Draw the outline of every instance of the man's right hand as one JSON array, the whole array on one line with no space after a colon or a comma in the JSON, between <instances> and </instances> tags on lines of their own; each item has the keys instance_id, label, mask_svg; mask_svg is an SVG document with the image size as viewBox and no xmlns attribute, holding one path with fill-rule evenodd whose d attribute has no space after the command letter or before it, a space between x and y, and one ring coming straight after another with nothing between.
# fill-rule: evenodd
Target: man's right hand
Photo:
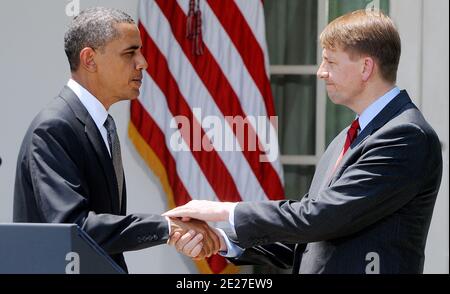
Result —
<instances>
[{"instance_id":1,"label":"man's right hand","mask_svg":"<svg viewBox=\"0 0 450 294\"><path fill-rule=\"evenodd\" d=\"M220 239L213 229L206 222L194 219L185 222L177 218L170 218L171 233L168 242L169 245L175 246L178 251L197 260L205 258L217 253L220 248Z\"/></svg>"}]
</instances>

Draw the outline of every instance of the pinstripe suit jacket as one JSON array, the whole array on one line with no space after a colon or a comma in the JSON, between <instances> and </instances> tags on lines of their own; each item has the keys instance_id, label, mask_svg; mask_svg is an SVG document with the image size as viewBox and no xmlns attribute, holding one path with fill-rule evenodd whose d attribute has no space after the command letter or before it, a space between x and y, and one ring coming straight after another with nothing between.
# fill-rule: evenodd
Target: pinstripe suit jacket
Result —
<instances>
[{"instance_id":1,"label":"pinstripe suit jacket","mask_svg":"<svg viewBox=\"0 0 450 294\"><path fill-rule=\"evenodd\" d=\"M442 160L440 143L436 134L410 99L406 91L402 91L360 133L341 161L334 174L330 175L344 143L347 129L343 130L329 146L318 164L308 194L298 201L280 201L237 204L235 211L235 224L236 234L230 238L246 249L240 258L231 260L237 264L257 263L270 264L284 268L293 266L295 273L364 273L372 271L383 273L419 273L423 271L425 243L442 174Z\"/></svg>"}]
</instances>

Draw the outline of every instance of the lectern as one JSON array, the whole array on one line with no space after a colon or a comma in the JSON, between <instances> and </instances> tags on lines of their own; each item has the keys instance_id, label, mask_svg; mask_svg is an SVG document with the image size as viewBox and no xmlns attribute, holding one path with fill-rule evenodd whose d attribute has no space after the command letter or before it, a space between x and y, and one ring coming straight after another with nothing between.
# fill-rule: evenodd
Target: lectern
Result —
<instances>
[{"instance_id":1,"label":"lectern","mask_svg":"<svg viewBox=\"0 0 450 294\"><path fill-rule=\"evenodd\" d=\"M0 224L0 274L111 274L126 273L123 269L115 263L99 245L75 224L6 223L8 224Z\"/></svg>"}]
</instances>

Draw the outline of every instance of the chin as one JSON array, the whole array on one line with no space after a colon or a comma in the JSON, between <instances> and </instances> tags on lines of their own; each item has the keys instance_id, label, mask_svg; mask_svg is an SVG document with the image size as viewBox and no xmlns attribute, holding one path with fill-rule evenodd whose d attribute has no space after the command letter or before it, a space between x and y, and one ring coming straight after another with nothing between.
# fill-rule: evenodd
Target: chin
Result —
<instances>
[{"instance_id":1,"label":"chin","mask_svg":"<svg viewBox=\"0 0 450 294\"><path fill-rule=\"evenodd\" d=\"M134 100L138 98L140 94L140 91L138 90L134 90L130 93L129 98L130 96L130 100Z\"/></svg>"},{"instance_id":2,"label":"chin","mask_svg":"<svg viewBox=\"0 0 450 294\"><path fill-rule=\"evenodd\" d=\"M337 95L334 94L336 93L328 93L328 96L332 103L341 105L343 101L343 99Z\"/></svg>"},{"instance_id":3,"label":"chin","mask_svg":"<svg viewBox=\"0 0 450 294\"><path fill-rule=\"evenodd\" d=\"M336 99L335 95L329 91L327 91L327 94L330 100L334 103L335 103Z\"/></svg>"}]
</instances>

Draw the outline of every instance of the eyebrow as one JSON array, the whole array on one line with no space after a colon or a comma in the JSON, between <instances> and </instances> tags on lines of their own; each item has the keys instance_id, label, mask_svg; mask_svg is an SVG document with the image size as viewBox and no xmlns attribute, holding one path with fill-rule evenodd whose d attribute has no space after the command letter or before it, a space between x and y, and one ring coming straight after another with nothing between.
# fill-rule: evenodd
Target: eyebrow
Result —
<instances>
[{"instance_id":1,"label":"eyebrow","mask_svg":"<svg viewBox=\"0 0 450 294\"><path fill-rule=\"evenodd\" d=\"M133 45L123 50L123 52L131 50L135 51L136 50L140 49L142 47L138 45Z\"/></svg>"}]
</instances>

